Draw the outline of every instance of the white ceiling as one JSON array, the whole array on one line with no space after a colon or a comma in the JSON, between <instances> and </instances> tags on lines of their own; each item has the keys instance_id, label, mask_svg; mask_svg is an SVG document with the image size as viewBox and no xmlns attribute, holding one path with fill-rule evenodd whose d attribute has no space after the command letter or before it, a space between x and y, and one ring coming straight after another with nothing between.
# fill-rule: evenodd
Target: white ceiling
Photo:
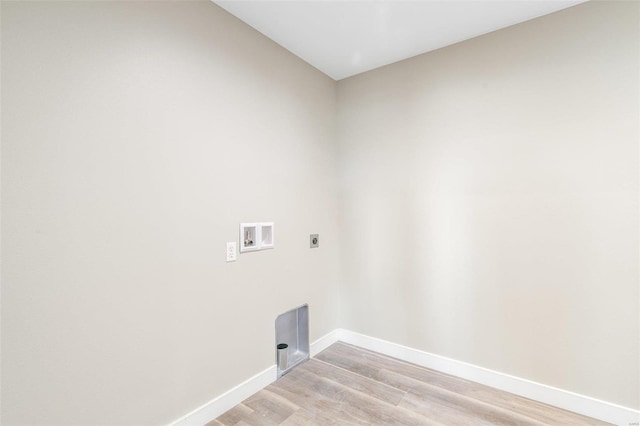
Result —
<instances>
[{"instance_id":1,"label":"white ceiling","mask_svg":"<svg viewBox=\"0 0 640 426\"><path fill-rule=\"evenodd\" d=\"M374 1L322 0L309 1L233 0L213 0L217 4L293 53L334 79L338 80L423 53L563 9L581 3L586 0L554 0L550 1L528 0L497 1L493 0L436 0L408 1L396 0Z\"/></svg>"}]
</instances>

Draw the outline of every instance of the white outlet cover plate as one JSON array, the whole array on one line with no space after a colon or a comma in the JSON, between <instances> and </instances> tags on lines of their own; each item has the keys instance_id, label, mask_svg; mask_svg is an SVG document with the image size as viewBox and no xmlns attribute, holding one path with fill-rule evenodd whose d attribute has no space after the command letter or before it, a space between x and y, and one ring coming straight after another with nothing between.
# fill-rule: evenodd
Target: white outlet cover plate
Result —
<instances>
[{"instance_id":1,"label":"white outlet cover plate","mask_svg":"<svg viewBox=\"0 0 640 426\"><path fill-rule=\"evenodd\" d=\"M229 262L235 262L237 257L237 246L236 242L227 242L226 245L226 261Z\"/></svg>"}]
</instances>

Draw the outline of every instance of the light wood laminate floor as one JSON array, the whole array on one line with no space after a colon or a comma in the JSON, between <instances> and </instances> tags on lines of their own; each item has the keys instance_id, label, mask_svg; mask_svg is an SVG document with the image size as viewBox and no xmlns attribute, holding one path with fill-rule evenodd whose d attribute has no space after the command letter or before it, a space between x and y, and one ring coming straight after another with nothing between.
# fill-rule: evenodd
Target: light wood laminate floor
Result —
<instances>
[{"instance_id":1,"label":"light wood laminate floor","mask_svg":"<svg viewBox=\"0 0 640 426\"><path fill-rule=\"evenodd\" d=\"M472 382L461 379L339 342L333 345L312 359L297 367L288 374L211 422L206 426L233 425L473 425L602 425L606 423Z\"/></svg>"}]
</instances>

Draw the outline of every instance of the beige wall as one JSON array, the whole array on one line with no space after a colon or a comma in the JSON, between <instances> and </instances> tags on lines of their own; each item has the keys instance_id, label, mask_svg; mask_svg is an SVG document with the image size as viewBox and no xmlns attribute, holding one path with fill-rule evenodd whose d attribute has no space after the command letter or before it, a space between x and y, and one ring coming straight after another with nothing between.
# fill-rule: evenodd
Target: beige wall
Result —
<instances>
[{"instance_id":1,"label":"beige wall","mask_svg":"<svg viewBox=\"0 0 640 426\"><path fill-rule=\"evenodd\" d=\"M2 424L161 424L177 418L273 364L273 322L277 314L307 301L311 307L311 340L341 327L638 409L639 405L638 182L638 2L593 2L336 83L207 1L203 2L2 2ZM276 222L277 249L240 255L237 263L224 263L224 242L237 240L239 221L272 220ZM308 233L321 233L322 248L308 250Z\"/></svg>"},{"instance_id":2,"label":"beige wall","mask_svg":"<svg viewBox=\"0 0 640 426\"><path fill-rule=\"evenodd\" d=\"M336 83L209 2L2 2L2 424L66 425L75 424L146 425L169 423L274 363L274 320L279 313L308 301L312 313L311 338L316 339L337 327L336 288L338 284L335 134ZM225 263L225 242L237 240L240 221L276 221L276 250L239 255L237 263ZM308 249L308 234L321 233L322 248Z\"/></svg>"},{"instance_id":3,"label":"beige wall","mask_svg":"<svg viewBox=\"0 0 640 426\"><path fill-rule=\"evenodd\" d=\"M340 138L345 224L344 248L350 259L346 264L342 327L633 408L640 408L638 254L639 2L592 2L338 82Z\"/></svg>"}]
</instances>

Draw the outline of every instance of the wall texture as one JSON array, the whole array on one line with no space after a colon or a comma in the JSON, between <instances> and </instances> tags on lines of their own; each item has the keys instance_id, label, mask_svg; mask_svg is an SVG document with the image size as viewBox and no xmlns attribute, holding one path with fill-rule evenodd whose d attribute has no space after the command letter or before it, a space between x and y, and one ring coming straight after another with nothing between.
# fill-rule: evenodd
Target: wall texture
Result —
<instances>
[{"instance_id":1,"label":"wall texture","mask_svg":"<svg viewBox=\"0 0 640 426\"><path fill-rule=\"evenodd\" d=\"M640 407L638 250L639 104L639 2L591 2L338 82L340 158L345 222L344 248L349 257L345 271L343 327L402 344L636 409Z\"/></svg>"},{"instance_id":2,"label":"wall texture","mask_svg":"<svg viewBox=\"0 0 640 426\"><path fill-rule=\"evenodd\" d=\"M338 327L336 298L338 281L335 135L336 83L209 2L2 2L2 425L163 424L180 417L274 363L274 320L279 313L308 301L312 313L311 336L313 340ZM237 240L240 221L268 221L276 223L276 250L240 254L236 263L225 263L225 242ZM318 232L323 246L317 250L308 249L308 234Z\"/></svg>"},{"instance_id":3,"label":"wall texture","mask_svg":"<svg viewBox=\"0 0 640 426\"><path fill-rule=\"evenodd\" d=\"M639 162L639 4L635 2L592 2L336 83L209 2L2 2L2 424L60 425L87 424L151 425L170 422L273 364L274 320L279 313L303 303L311 304L311 340L341 327L634 408L639 408ZM238 222L264 220L276 222L276 250L239 255L237 263L224 263L225 242L238 240ZM308 250L308 233L321 233L321 249Z\"/></svg>"}]
</instances>

